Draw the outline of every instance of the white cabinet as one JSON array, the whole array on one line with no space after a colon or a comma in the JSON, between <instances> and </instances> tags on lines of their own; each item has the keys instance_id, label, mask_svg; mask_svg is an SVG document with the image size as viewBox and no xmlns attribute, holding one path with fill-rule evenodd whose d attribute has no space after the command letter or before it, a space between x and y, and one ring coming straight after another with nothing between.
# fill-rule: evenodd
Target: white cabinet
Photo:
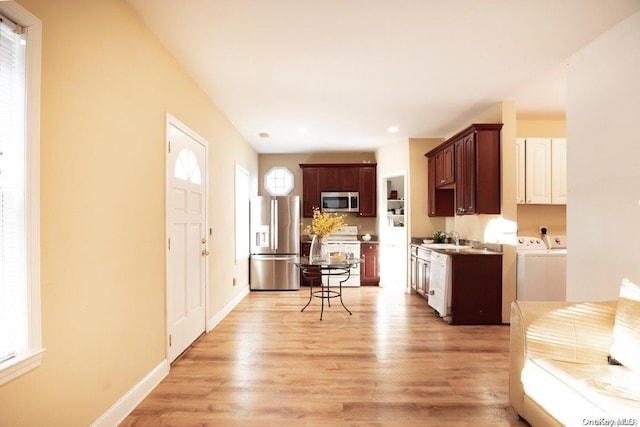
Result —
<instances>
[{"instance_id":1,"label":"white cabinet","mask_svg":"<svg viewBox=\"0 0 640 427\"><path fill-rule=\"evenodd\" d=\"M517 204L566 204L566 138L520 138L516 140L517 148Z\"/></svg>"},{"instance_id":2,"label":"white cabinet","mask_svg":"<svg viewBox=\"0 0 640 427\"><path fill-rule=\"evenodd\" d=\"M517 194L517 204L525 204L526 190L525 186L526 178L525 173L526 169L526 165L525 161L526 157L525 152L525 138L516 138L516 160Z\"/></svg>"},{"instance_id":3,"label":"white cabinet","mask_svg":"<svg viewBox=\"0 0 640 427\"><path fill-rule=\"evenodd\" d=\"M566 204L567 198L567 143L565 138L552 138L552 170L551 174L552 178L551 201L552 204Z\"/></svg>"}]
</instances>

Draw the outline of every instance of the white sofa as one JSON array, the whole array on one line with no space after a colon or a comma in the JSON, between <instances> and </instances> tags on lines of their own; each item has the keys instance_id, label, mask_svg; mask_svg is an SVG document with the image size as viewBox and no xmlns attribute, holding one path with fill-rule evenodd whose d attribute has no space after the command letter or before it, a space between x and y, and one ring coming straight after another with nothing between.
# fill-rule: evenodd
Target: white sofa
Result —
<instances>
[{"instance_id":1,"label":"white sofa","mask_svg":"<svg viewBox=\"0 0 640 427\"><path fill-rule=\"evenodd\" d=\"M511 307L510 346L510 405L533 426L640 425L640 288L626 279L622 285L619 300L610 302L514 302ZM611 365L608 360L609 355L620 361L623 365Z\"/></svg>"}]
</instances>

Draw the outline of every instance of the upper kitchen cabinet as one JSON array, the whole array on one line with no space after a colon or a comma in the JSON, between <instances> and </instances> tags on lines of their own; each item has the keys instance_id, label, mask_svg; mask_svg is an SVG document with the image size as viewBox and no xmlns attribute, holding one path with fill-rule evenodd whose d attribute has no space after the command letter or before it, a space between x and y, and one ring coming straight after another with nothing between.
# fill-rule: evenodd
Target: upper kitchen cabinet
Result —
<instances>
[{"instance_id":1,"label":"upper kitchen cabinet","mask_svg":"<svg viewBox=\"0 0 640 427\"><path fill-rule=\"evenodd\" d=\"M454 147L451 145L447 145L441 150L435 153L435 169L436 187L442 187L454 183Z\"/></svg>"},{"instance_id":2,"label":"upper kitchen cabinet","mask_svg":"<svg viewBox=\"0 0 640 427\"><path fill-rule=\"evenodd\" d=\"M430 156L428 159L428 216L432 217L447 216L454 216L454 189L449 189L437 188L436 167L436 160L435 156Z\"/></svg>"},{"instance_id":3,"label":"upper kitchen cabinet","mask_svg":"<svg viewBox=\"0 0 640 427\"><path fill-rule=\"evenodd\" d=\"M376 164L370 163L348 163L344 164L300 164L303 174L303 217L313 217L313 207L320 207L320 196L322 191L347 192L359 192L359 216L376 217L376 195L377 191Z\"/></svg>"},{"instance_id":4,"label":"upper kitchen cabinet","mask_svg":"<svg viewBox=\"0 0 640 427\"><path fill-rule=\"evenodd\" d=\"M521 204L566 204L566 138L517 138L517 145L518 161L517 165L518 189L517 202ZM524 194L521 192L524 187Z\"/></svg>"},{"instance_id":5,"label":"upper kitchen cabinet","mask_svg":"<svg viewBox=\"0 0 640 427\"><path fill-rule=\"evenodd\" d=\"M428 178L437 181L438 161L437 154L449 149L453 154L453 180L455 195L452 200L443 202L449 204L446 208L442 205L441 210L461 215L470 214L499 214L501 210L500 149L500 131L503 124L474 124L455 135L436 148L425 154L429 159L429 168L433 164L435 168L435 174L430 173ZM429 183L429 212L430 216L443 216L435 214L431 201L437 204L438 197L442 198L440 191L447 191L432 188L440 186L437 182Z\"/></svg>"},{"instance_id":6,"label":"upper kitchen cabinet","mask_svg":"<svg viewBox=\"0 0 640 427\"><path fill-rule=\"evenodd\" d=\"M302 209L303 217L313 217L313 209L320 207L321 200L320 199L320 167L308 167L302 168L303 184L302 205L303 205Z\"/></svg>"},{"instance_id":7,"label":"upper kitchen cabinet","mask_svg":"<svg viewBox=\"0 0 640 427\"><path fill-rule=\"evenodd\" d=\"M551 201L552 204L566 204L567 200L567 143L566 138L552 138L552 178Z\"/></svg>"},{"instance_id":8,"label":"upper kitchen cabinet","mask_svg":"<svg viewBox=\"0 0 640 427\"><path fill-rule=\"evenodd\" d=\"M376 217L377 193L377 180L376 165L371 164L367 164L364 166L359 166L359 215L363 217Z\"/></svg>"},{"instance_id":9,"label":"upper kitchen cabinet","mask_svg":"<svg viewBox=\"0 0 640 427\"><path fill-rule=\"evenodd\" d=\"M359 179L358 168L354 167L346 167L336 166L334 167L327 167L323 168L320 178L320 186L323 191L349 191L354 192L359 191Z\"/></svg>"}]
</instances>

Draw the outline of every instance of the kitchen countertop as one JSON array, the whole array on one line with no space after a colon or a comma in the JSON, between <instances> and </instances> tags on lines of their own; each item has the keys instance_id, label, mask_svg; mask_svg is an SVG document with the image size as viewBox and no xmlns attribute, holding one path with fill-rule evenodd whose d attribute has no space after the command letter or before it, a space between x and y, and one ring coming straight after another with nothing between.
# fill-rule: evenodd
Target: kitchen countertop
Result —
<instances>
[{"instance_id":1,"label":"kitchen countertop","mask_svg":"<svg viewBox=\"0 0 640 427\"><path fill-rule=\"evenodd\" d=\"M426 244L412 243L412 246L420 247L425 249L444 254L449 255L502 255L502 252L498 250L494 250L486 247L475 247L468 245L461 245L459 248L452 244ZM437 246L442 245L442 248Z\"/></svg>"}]
</instances>

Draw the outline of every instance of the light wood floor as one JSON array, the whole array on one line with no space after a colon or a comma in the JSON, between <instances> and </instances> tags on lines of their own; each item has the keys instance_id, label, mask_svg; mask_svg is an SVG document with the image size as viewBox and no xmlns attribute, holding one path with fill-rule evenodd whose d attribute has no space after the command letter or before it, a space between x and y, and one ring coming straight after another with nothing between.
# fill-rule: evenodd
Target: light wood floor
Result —
<instances>
[{"instance_id":1,"label":"light wood floor","mask_svg":"<svg viewBox=\"0 0 640 427\"><path fill-rule=\"evenodd\" d=\"M350 317L335 299L325 311L323 321L319 321L320 299L315 299L304 313L299 312L308 298L308 287L296 292L252 292L210 333L202 338L172 367L169 376L123 421L122 426L375 426L488 426L527 426L508 405L508 364L509 326L450 326L437 317L422 298L376 287L349 288L344 290L344 302L354 313Z\"/></svg>"}]
</instances>

